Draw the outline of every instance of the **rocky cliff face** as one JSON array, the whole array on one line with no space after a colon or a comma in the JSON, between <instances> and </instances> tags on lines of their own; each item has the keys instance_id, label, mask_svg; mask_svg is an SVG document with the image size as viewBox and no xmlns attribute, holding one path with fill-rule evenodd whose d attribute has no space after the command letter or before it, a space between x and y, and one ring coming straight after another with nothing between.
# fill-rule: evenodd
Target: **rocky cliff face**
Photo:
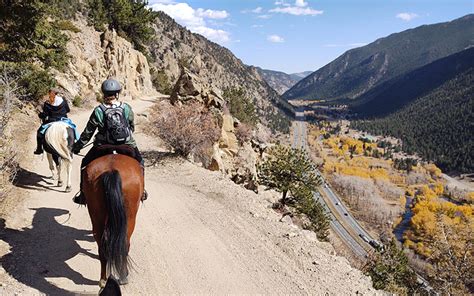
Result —
<instances>
[{"instance_id":1,"label":"rocky cliff face","mask_svg":"<svg viewBox=\"0 0 474 296\"><path fill-rule=\"evenodd\" d=\"M150 73L150 68L146 58L142 53L134 49L132 44L118 35L113 31L108 31L101 33L88 26L84 20L78 20L75 24L81 31L77 33L67 32L71 40L67 43L67 50L71 57L70 62L66 70L62 73L57 71L53 73L58 82L59 86L63 88L73 97L78 95L84 98L91 98L95 99L96 93L100 93L100 88L102 81L110 77L117 78L122 84L123 88L122 95L127 98L134 98L140 96L156 95L156 91L152 85Z\"/></svg>"},{"instance_id":2,"label":"rocky cliff face","mask_svg":"<svg viewBox=\"0 0 474 296\"><path fill-rule=\"evenodd\" d=\"M160 12L154 26L156 34L156 40L149 48L154 61L153 66L158 70L164 71L174 86L180 74L180 64L186 64L190 71L200 78L203 83L223 91L230 88L244 88L248 95L252 97L263 122L275 129L287 131L289 127L289 121L277 106L287 109L292 109L264 80L255 69L244 64L227 49L216 44L197 34L192 33L178 24L171 18L165 14Z\"/></svg>"}]
</instances>

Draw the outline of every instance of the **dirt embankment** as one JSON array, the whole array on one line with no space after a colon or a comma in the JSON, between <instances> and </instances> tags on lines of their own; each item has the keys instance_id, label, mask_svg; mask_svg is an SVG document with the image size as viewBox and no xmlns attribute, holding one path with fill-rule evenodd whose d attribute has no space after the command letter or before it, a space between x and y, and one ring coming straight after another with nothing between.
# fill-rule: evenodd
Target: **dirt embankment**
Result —
<instances>
[{"instance_id":1,"label":"dirt embankment","mask_svg":"<svg viewBox=\"0 0 474 296\"><path fill-rule=\"evenodd\" d=\"M236 185L217 172L210 172L184 161L168 157L156 162L166 152L156 140L149 138L139 130L146 117L138 115L151 106L152 101L132 101L132 105L137 113L138 127L137 140L147 159L146 184L150 197L140 208L135 232L132 238L130 255L134 265L129 284L123 288L125 295L188 294L312 294L351 295L359 293L370 295L377 293L371 288L370 280L359 271L350 267L345 259L335 256L331 246L317 241L312 233L300 230L291 225L279 222L280 216L267 207L277 197L271 192L256 194ZM22 170L18 180L16 193L7 198L16 200L0 220L0 295L30 295L47 294L52 295L95 294L98 290L97 284L100 268L97 256L97 248L90 231L91 227L87 209L77 207L71 200L73 194L62 193L51 178L47 163L38 157L21 164ZM84 110L72 115L72 119L83 129L91 110ZM78 189L80 158L74 160L73 193Z\"/></svg>"}]
</instances>

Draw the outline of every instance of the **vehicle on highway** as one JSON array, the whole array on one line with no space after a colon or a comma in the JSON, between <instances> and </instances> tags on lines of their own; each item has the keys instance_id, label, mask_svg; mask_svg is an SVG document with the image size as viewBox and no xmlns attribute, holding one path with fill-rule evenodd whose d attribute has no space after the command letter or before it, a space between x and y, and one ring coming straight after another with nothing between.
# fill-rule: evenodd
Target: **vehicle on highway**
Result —
<instances>
[{"instance_id":1,"label":"vehicle on highway","mask_svg":"<svg viewBox=\"0 0 474 296\"><path fill-rule=\"evenodd\" d=\"M384 249L384 248L383 244L375 240L372 240L368 243L377 250L382 252Z\"/></svg>"},{"instance_id":2,"label":"vehicle on highway","mask_svg":"<svg viewBox=\"0 0 474 296\"><path fill-rule=\"evenodd\" d=\"M339 205L338 201L337 203L336 201L335 205Z\"/></svg>"},{"instance_id":3,"label":"vehicle on highway","mask_svg":"<svg viewBox=\"0 0 474 296\"><path fill-rule=\"evenodd\" d=\"M346 216L348 216L348 213L346 212L343 214Z\"/></svg>"},{"instance_id":4,"label":"vehicle on highway","mask_svg":"<svg viewBox=\"0 0 474 296\"><path fill-rule=\"evenodd\" d=\"M363 234L359 234L359 238L360 236L365 242L370 244L370 239L366 236Z\"/></svg>"}]
</instances>

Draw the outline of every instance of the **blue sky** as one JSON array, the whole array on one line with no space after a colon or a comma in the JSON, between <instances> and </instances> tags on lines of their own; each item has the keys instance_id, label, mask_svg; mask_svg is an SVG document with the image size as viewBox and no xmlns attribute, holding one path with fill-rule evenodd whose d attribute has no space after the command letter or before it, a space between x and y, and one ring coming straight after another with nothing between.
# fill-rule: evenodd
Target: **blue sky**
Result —
<instances>
[{"instance_id":1,"label":"blue sky","mask_svg":"<svg viewBox=\"0 0 474 296\"><path fill-rule=\"evenodd\" d=\"M259 66L263 68L293 73L309 70L314 71L328 63L349 49L363 45L390 34L422 25L448 21L474 12L474 0L310 0L148 0L152 9L164 11L192 31L200 34L228 48L246 64Z\"/></svg>"}]
</instances>

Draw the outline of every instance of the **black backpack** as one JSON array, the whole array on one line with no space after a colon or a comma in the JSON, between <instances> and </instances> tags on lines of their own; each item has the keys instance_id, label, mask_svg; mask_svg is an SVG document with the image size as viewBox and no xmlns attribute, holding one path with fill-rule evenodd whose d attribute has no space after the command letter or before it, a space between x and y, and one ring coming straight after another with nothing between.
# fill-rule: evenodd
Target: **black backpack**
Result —
<instances>
[{"instance_id":1,"label":"black backpack","mask_svg":"<svg viewBox=\"0 0 474 296\"><path fill-rule=\"evenodd\" d=\"M125 117L125 113L122 102L118 107L107 107L103 104L100 105L101 110L103 111L104 117L105 138L107 143L115 145L123 144L130 140L131 136L130 126L128 121Z\"/></svg>"}]
</instances>

